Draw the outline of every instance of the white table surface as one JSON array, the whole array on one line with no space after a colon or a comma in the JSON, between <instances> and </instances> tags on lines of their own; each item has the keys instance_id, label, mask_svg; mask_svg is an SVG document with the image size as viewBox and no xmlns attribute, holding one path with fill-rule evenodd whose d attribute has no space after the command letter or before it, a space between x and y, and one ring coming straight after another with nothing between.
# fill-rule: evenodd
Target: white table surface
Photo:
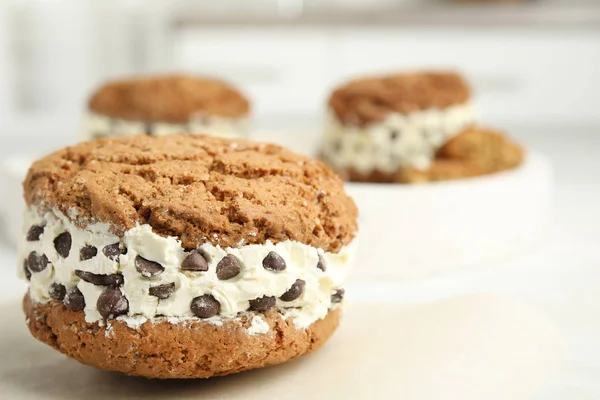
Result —
<instances>
[{"instance_id":1,"label":"white table surface","mask_svg":"<svg viewBox=\"0 0 600 400\"><path fill-rule=\"evenodd\" d=\"M545 244L524 254L496 264L418 282L362 284L354 281L349 287L355 303L367 299L384 302L389 304L426 301L467 292L496 292L508 294L524 299L539 307L559 328L565 339L566 357L560 368L545 387L539 399L600 399L600 245L600 127L574 130L568 133L564 129L546 130L523 129L518 132L521 140L551 157L554 164L557 183L555 191L553 224ZM19 299L27 286L15 278L16 255L13 249L0 246L0 302L5 304Z\"/></svg>"}]
</instances>

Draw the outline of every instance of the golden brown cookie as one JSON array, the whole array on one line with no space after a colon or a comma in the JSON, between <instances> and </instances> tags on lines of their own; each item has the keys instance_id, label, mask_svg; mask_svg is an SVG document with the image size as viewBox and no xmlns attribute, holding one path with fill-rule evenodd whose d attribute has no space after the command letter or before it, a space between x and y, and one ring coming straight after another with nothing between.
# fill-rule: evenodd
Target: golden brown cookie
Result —
<instances>
[{"instance_id":1,"label":"golden brown cookie","mask_svg":"<svg viewBox=\"0 0 600 400\"><path fill-rule=\"evenodd\" d=\"M431 164L429 168L425 170L407 169L400 170L394 177L394 181L398 183L422 183L460 179L479 176L488 173L492 173L487 171L478 164L468 160L456 159L442 159L436 158Z\"/></svg>"},{"instance_id":2,"label":"golden brown cookie","mask_svg":"<svg viewBox=\"0 0 600 400\"><path fill-rule=\"evenodd\" d=\"M141 135L127 138L102 139L65 148L33 163L24 182L24 193L27 204L48 204L67 214L74 212L79 216L76 222L83 226L88 220L109 223L117 234L141 224L150 224L154 232L164 236L177 234L187 248L204 241L223 246L234 246L241 241L247 244L292 240L334 251L349 243L356 234L357 207L346 194L339 178L324 164L276 145L256 143L240 139L233 140L197 135L179 135L152 137Z\"/></svg>"},{"instance_id":3,"label":"golden brown cookie","mask_svg":"<svg viewBox=\"0 0 600 400\"><path fill-rule=\"evenodd\" d=\"M18 264L19 275L30 282L24 305L32 334L73 358L96 367L149 377L168 378L210 377L283 362L316 349L330 336L338 323L348 273L355 259L358 209L346 194L341 180L322 163L295 154L279 146L190 134L155 137L145 135L115 139L101 139L60 150L33 164L24 183L26 203Z\"/></svg>"},{"instance_id":4,"label":"golden brown cookie","mask_svg":"<svg viewBox=\"0 0 600 400\"><path fill-rule=\"evenodd\" d=\"M156 323L146 322L138 329L132 329L122 322L116 321L101 327L97 324L86 323L82 313L65 310L61 302L54 301L44 304L35 303L26 295L23 302L23 307L27 317L29 330L33 336L64 354L86 364L97 368L150 378L169 379L202 378L225 375L251 369L283 363L316 350L326 342L338 326L341 313L339 309L329 312L326 317L317 321L305 329L297 329L289 319L285 320L276 310L267 311L264 315L270 329L267 335L249 336L247 330L253 313L241 316L239 321L230 320L222 328L200 319L181 324L172 324L166 321Z\"/></svg>"},{"instance_id":5,"label":"golden brown cookie","mask_svg":"<svg viewBox=\"0 0 600 400\"><path fill-rule=\"evenodd\" d=\"M478 166L486 173L492 173L514 168L522 163L524 156L523 148L519 145L511 140L506 134L499 131L483 127L473 127L463 131L440 148L437 154L437 159L462 160L473 163Z\"/></svg>"},{"instance_id":6,"label":"golden brown cookie","mask_svg":"<svg viewBox=\"0 0 600 400\"><path fill-rule=\"evenodd\" d=\"M329 105L338 119L360 125L366 125L383 120L390 113L409 114L416 111L431 109L443 109L453 105L467 102L470 98L470 88L461 75L453 72L432 71L428 72L405 73L376 77L371 77L350 81L333 92L329 100Z\"/></svg>"},{"instance_id":7,"label":"golden brown cookie","mask_svg":"<svg viewBox=\"0 0 600 400\"><path fill-rule=\"evenodd\" d=\"M347 171L346 179L350 181L359 182L384 183L423 183L435 181L459 179L477 176L484 174L484 170L477 165L468 161L436 158L427 169L423 170L408 168L400 169L393 174L390 174L379 171L374 171L369 174L363 174L354 170Z\"/></svg>"},{"instance_id":8,"label":"golden brown cookie","mask_svg":"<svg viewBox=\"0 0 600 400\"><path fill-rule=\"evenodd\" d=\"M127 120L156 121L179 123L187 122L196 115L237 118L245 116L250 112L250 103L243 94L229 84L215 79L178 75L138 78L110 82L103 85L94 92L89 101L89 108L92 112L115 118L119 118Z\"/></svg>"},{"instance_id":9,"label":"golden brown cookie","mask_svg":"<svg viewBox=\"0 0 600 400\"><path fill-rule=\"evenodd\" d=\"M186 133L190 132L203 133L224 137L247 137L250 132L250 105L248 99L234 87L222 81L215 79L179 75L175 76L156 76L109 82L100 87L89 99L89 113L85 121L85 139L104 137L115 137L130 136L143 133L156 136L178 133Z\"/></svg>"}]
</instances>

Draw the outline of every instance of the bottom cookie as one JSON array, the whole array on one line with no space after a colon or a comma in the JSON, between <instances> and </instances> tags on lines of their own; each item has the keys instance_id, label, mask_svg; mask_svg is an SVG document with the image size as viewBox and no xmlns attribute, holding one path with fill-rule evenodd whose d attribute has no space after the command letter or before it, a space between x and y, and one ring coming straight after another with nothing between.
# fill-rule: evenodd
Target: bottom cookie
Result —
<instances>
[{"instance_id":1,"label":"bottom cookie","mask_svg":"<svg viewBox=\"0 0 600 400\"><path fill-rule=\"evenodd\" d=\"M297 329L291 318L286 319L276 310L270 310L264 313L248 313L234 319L225 319L218 322L195 319L184 320L178 323L171 323L166 320L146 321L137 329L130 328L124 321L114 320L103 326L85 322L84 313L67 310L61 302L55 301L44 304L32 302L28 294L24 297L23 306L29 329L34 337L68 356L88 365L105 370L121 372L130 375L162 379L205 378L230 374L246 370L279 364L311 352L323 345L338 326L341 314L340 309L331 310L324 319L317 321L305 329ZM258 314L270 328L266 332L252 334L252 319Z\"/></svg>"},{"instance_id":2,"label":"bottom cookie","mask_svg":"<svg viewBox=\"0 0 600 400\"><path fill-rule=\"evenodd\" d=\"M376 170L366 174L360 172L353 169L348 169L343 175L344 179L353 182L388 183L421 183L460 179L484 175L486 171L474 163L457 160L435 159L427 170L421 170L410 168L404 168L390 174Z\"/></svg>"}]
</instances>

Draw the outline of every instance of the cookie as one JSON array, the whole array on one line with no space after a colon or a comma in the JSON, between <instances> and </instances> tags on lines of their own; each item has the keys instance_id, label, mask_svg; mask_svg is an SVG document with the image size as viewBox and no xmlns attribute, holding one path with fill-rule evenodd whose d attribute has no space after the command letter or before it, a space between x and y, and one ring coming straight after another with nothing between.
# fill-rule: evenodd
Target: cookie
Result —
<instances>
[{"instance_id":1,"label":"cookie","mask_svg":"<svg viewBox=\"0 0 600 400\"><path fill-rule=\"evenodd\" d=\"M275 310L247 313L237 319L229 319L220 326L206 320L196 319L173 323L164 318L145 322L136 330L120 320L110 320L103 326L85 321L84 313L65 310L61 302L36 303L26 294L23 304L29 330L34 337L68 356L93 367L149 378L203 378L229 374L245 370L279 364L312 352L322 346L337 328L341 313L339 308L328 312L326 316L304 329L298 329L291 320ZM269 329L263 334L247 334L258 329Z\"/></svg>"},{"instance_id":2,"label":"cookie","mask_svg":"<svg viewBox=\"0 0 600 400\"><path fill-rule=\"evenodd\" d=\"M345 172L345 179L358 182L397 183L421 183L459 179L491 174L515 168L523 162L524 154L522 147L510 140L505 134L488 128L478 127L472 127L463 131L451 139L438 150L435 158L426 169L408 168L402 168L391 174L380 171L373 171L368 174L363 174L359 171L352 169Z\"/></svg>"},{"instance_id":3,"label":"cookie","mask_svg":"<svg viewBox=\"0 0 600 400\"><path fill-rule=\"evenodd\" d=\"M353 80L334 90L329 99L329 106L336 118L341 121L363 126L383 121L391 114L411 115L416 112L430 110L443 110L451 107L469 102L471 95L469 86L463 77L455 72L445 71L432 71L428 72L402 73L392 75L372 77Z\"/></svg>"},{"instance_id":4,"label":"cookie","mask_svg":"<svg viewBox=\"0 0 600 400\"><path fill-rule=\"evenodd\" d=\"M19 275L30 282L24 305L33 335L79 361L102 368L146 377L173 378L210 377L283 362L317 348L335 330L344 298L344 285L356 253L357 209L338 176L321 162L295 154L279 146L191 134L156 136L139 135L125 138L99 139L61 150L33 164L24 183L26 208L19 255Z\"/></svg>"},{"instance_id":5,"label":"cookie","mask_svg":"<svg viewBox=\"0 0 600 400\"><path fill-rule=\"evenodd\" d=\"M329 111L325 127L321 151L323 158L335 169L349 176L373 176L375 180L380 175L394 175L398 170L406 168L427 169L435 157L436 151L455 134L475 123L476 117L474 108L470 101L470 88L460 75L450 72L419 72L361 79L350 82L335 90L329 100Z\"/></svg>"},{"instance_id":6,"label":"cookie","mask_svg":"<svg viewBox=\"0 0 600 400\"><path fill-rule=\"evenodd\" d=\"M524 150L520 145L512 141L505 133L492 129L484 127L473 127L463 131L455 137L450 140L439 149L436 157L439 159L460 160L478 165L486 173L492 173L506 170L514 168L520 165L524 158Z\"/></svg>"},{"instance_id":7,"label":"cookie","mask_svg":"<svg viewBox=\"0 0 600 400\"><path fill-rule=\"evenodd\" d=\"M225 82L213 79L181 75L179 76L158 76L108 82L97 89L90 98L88 104L89 114L86 121L86 134L88 138L126 136L144 133L151 135L160 135L191 132L212 134L218 136L247 136L249 128L250 103L246 97L235 88Z\"/></svg>"}]
</instances>

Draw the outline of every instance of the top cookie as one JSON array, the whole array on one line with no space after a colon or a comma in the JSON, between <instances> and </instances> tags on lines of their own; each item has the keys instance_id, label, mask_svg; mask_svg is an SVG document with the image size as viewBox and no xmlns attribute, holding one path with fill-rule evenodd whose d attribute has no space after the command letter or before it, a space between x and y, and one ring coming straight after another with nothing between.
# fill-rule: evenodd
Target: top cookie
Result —
<instances>
[{"instance_id":1,"label":"top cookie","mask_svg":"<svg viewBox=\"0 0 600 400\"><path fill-rule=\"evenodd\" d=\"M470 89L467 83L459 74L452 72L422 72L400 74L378 77L371 77L351 81L334 91L329 100L329 105L339 120L353 124L364 125L382 120L390 113L394 112L404 114L429 109L444 109L450 106L467 102L470 97Z\"/></svg>"},{"instance_id":2,"label":"top cookie","mask_svg":"<svg viewBox=\"0 0 600 400\"><path fill-rule=\"evenodd\" d=\"M230 118L238 118L246 116L249 112L250 107L249 102L238 90L219 80L186 76L164 76L143 78L110 82L99 88L92 96L89 101L89 109L93 112L115 118L121 118L127 120L139 120L149 122L160 122L183 123L188 121L194 116L212 116Z\"/></svg>"},{"instance_id":3,"label":"top cookie","mask_svg":"<svg viewBox=\"0 0 600 400\"><path fill-rule=\"evenodd\" d=\"M156 137L142 136L96 140L60 150L34 163L24 182L26 204L48 209L57 208L83 228L90 222L109 223L114 233L119 234L140 224L149 224L154 232L163 236L177 236L185 248L194 248L206 242L224 247L236 247L242 244L261 244L268 240L275 243L287 240L293 240L329 251L337 251L353 239L357 230L357 209L352 199L345 194L341 180L324 164L275 145L189 134Z\"/></svg>"}]
</instances>

